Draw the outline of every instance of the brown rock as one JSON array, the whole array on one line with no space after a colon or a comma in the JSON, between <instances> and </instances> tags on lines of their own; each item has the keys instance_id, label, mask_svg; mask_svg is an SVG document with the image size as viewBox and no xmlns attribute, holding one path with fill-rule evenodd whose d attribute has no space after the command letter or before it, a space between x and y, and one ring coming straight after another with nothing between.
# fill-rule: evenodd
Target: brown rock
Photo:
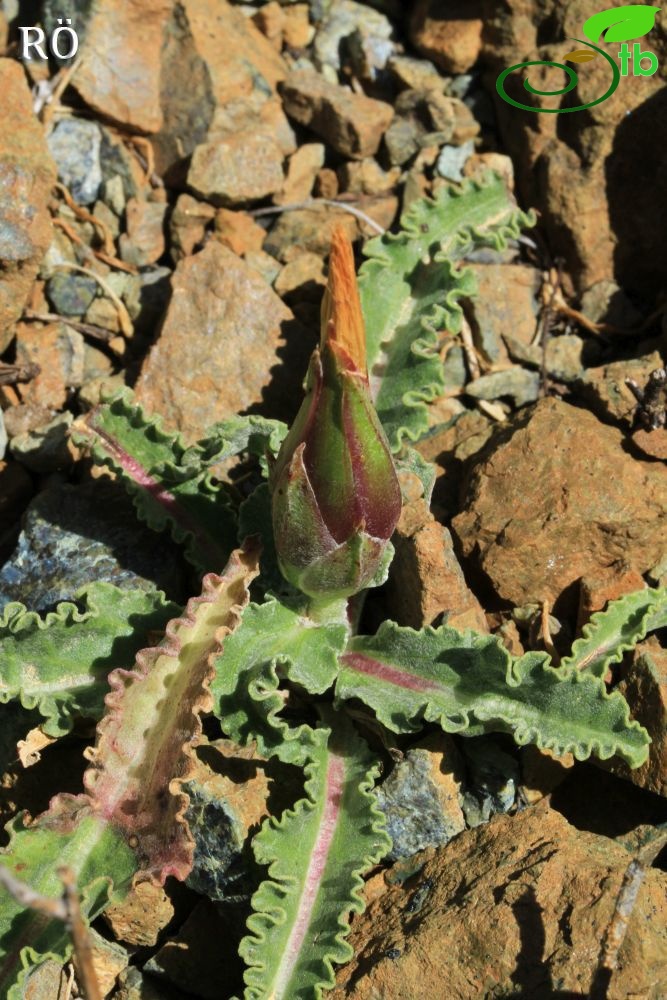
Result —
<instances>
[{"instance_id":1,"label":"brown rock","mask_svg":"<svg viewBox=\"0 0 667 1000\"><path fill-rule=\"evenodd\" d=\"M73 85L85 102L97 112L131 130L146 133L158 132L164 122L160 101L160 50L172 7L170 0L114 0L96 7L87 23L84 49L88 57L83 59L73 79Z\"/></svg>"},{"instance_id":2,"label":"brown rock","mask_svg":"<svg viewBox=\"0 0 667 1000\"><path fill-rule=\"evenodd\" d=\"M337 174L333 169L324 167L318 173L315 186L315 195L327 199L335 199L339 192L339 186Z\"/></svg>"},{"instance_id":3,"label":"brown rock","mask_svg":"<svg viewBox=\"0 0 667 1000\"><path fill-rule=\"evenodd\" d=\"M271 44L276 51L281 52L285 22L285 15L284 10L276 0L271 0L263 5L252 17L252 21Z\"/></svg>"},{"instance_id":4,"label":"brown rock","mask_svg":"<svg viewBox=\"0 0 667 1000\"><path fill-rule=\"evenodd\" d=\"M350 239L354 241L359 238L359 230L356 218L342 209L328 207L296 210L283 213L266 238L263 248L283 262L287 261L298 252L307 251L323 257L329 253L333 230L339 226L343 227Z\"/></svg>"},{"instance_id":5,"label":"brown rock","mask_svg":"<svg viewBox=\"0 0 667 1000\"><path fill-rule=\"evenodd\" d=\"M214 207L204 202L199 201L188 194L180 194L171 215L169 223L170 237L170 253L175 262L186 256L190 256L198 245L203 242L206 228L215 215Z\"/></svg>"},{"instance_id":6,"label":"brown rock","mask_svg":"<svg viewBox=\"0 0 667 1000\"><path fill-rule=\"evenodd\" d=\"M307 70L299 70L291 72L281 87L285 110L290 117L321 135L336 151L344 155L359 159L374 155L378 148L383 135L393 118L393 110L390 105L350 91L343 87L329 83L320 75Z\"/></svg>"},{"instance_id":7,"label":"brown rock","mask_svg":"<svg viewBox=\"0 0 667 1000\"><path fill-rule=\"evenodd\" d=\"M363 160L347 162L340 167L338 172L343 192L370 195L383 195L393 191L397 184L401 173L400 168L396 167L388 171L383 170L374 158L367 158Z\"/></svg>"},{"instance_id":8,"label":"brown rock","mask_svg":"<svg viewBox=\"0 0 667 1000\"><path fill-rule=\"evenodd\" d=\"M517 171L517 186L523 203L538 208L553 255L565 258L571 285L581 291L598 281L615 277L623 287L646 294L660 290L667 259L662 211L657 211L652 179L665 171L665 150L653 140L665 115L664 67L667 50L664 33L658 27L647 40L649 49L657 52L659 67L657 74L634 81L631 77L607 99L581 113L561 115L523 112L497 97L496 110L505 150L511 155ZM560 63L572 47L571 38L581 38L582 22L592 13L582 0L547 0L537 8L523 0L509 0L501 5L484 0L483 58L488 68L491 88L501 70L524 61L552 60ZM522 102L528 96L521 83L528 77L534 89L561 92L565 82L562 69L531 66L525 78L519 71L506 79L507 95ZM604 59L595 59L578 72L577 100L582 104L597 100L609 88L609 67ZM529 98L538 106L547 108L572 107L571 96L561 96ZM633 188L632 212L625 211L628 183ZM608 6L620 6L620 0Z\"/></svg>"},{"instance_id":9,"label":"brown rock","mask_svg":"<svg viewBox=\"0 0 667 1000\"><path fill-rule=\"evenodd\" d=\"M4 412L4 422L7 433L10 438L27 433L44 425L54 417L54 411L40 404L28 403L19 403Z\"/></svg>"},{"instance_id":10,"label":"brown rock","mask_svg":"<svg viewBox=\"0 0 667 1000\"><path fill-rule=\"evenodd\" d=\"M0 211L0 355L14 338L13 324L20 316L43 257L50 243L52 231L47 205L51 187L56 178L56 170L48 151L42 127L32 112L32 98L21 64L12 59L1 58L0 63L0 89L4 96L5 109L0 139L0 188L2 192L2 207Z\"/></svg>"},{"instance_id":11,"label":"brown rock","mask_svg":"<svg viewBox=\"0 0 667 1000\"><path fill-rule=\"evenodd\" d=\"M212 240L201 252L180 262L172 278L173 293L159 338L144 362L137 386L137 401L164 416L167 426L181 430L190 441L201 436L207 426L259 402L271 378L270 370L276 363L276 351L292 314L256 272L220 243Z\"/></svg>"},{"instance_id":12,"label":"brown rock","mask_svg":"<svg viewBox=\"0 0 667 1000\"><path fill-rule=\"evenodd\" d=\"M326 283L323 259L317 255L309 252L304 252L297 255L284 266L274 282L274 287L277 293L284 297L296 290L308 286L311 291L322 290Z\"/></svg>"},{"instance_id":13,"label":"brown rock","mask_svg":"<svg viewBox=\"0 0 667 1000\"><path fill-rule=\"evenodd\" d=\"M627 778L635 784L659 795L667 796L667 649L662 648L656 637L651 637L635 648L631 665L626 671L618 687L629 703L632 717L647 729L652 740L647 761L640 768L630 769L622 762L614 762L613 769L615 773Z\"/></svg>"},{"instance_id":14,"label":"brown rock","mask_svg":"<svg viewBox=\"0 0 667 1000\"><path fill-rule=\"evenodd\" d=\"M482 41L482 0L417 0L410 22L410 37L416 48L447 73L456 74L464 73L474 65L480 53Z\"/></svg>"},{"instance_id":15,"label":"brown rock","mask_svg":"<svg viewBox=\"0 0 667 1000\"><path fill-rule=\"evenodd\" d=\"M216 211L215 218L215 237L237 255L242 256L248 252L261 250L267 232L248 213L221 208Z\"/></svg>"},{"instance_id":16,"label":"brown rock","mask_svg":"<svg viewBox=\"0 0 667 1000\"><path fill-rule=\"evenodd\" d=\"M311 42L315 31L309 20L309 3L293 3L284 9L285 20L283 30L285 43L289 48L299 49L303 48Z\"/></svg>"},{"instance_id":17,"label":"brown rock","mask_svg":"<svg viewBox=\"0 0 667 1000\"><path fill-rule=\"evenodd\" d=\"M155 263L164 253L166 246L164 228L167 207L164 203L140 200L132 197L126 204L126 221L127 233L120 237L120 256L126 262L142 267Z\"/></svg>"},{"instance_id":18,"label":"brown rock","mask_svg":"<svg viewBox=\"0 0 667 1000\"><path fill-rule=\"evenodd\" d=\"M478 181L482 181L489 171L497 172L503 179L509 192L513 194L515 185L514 165L510 157L496 152L485 152L483 153L473 153L463 166L463 175Z\"/></svg>"},{"instance_id":19,"label":"brown rock","mask_svg":"<svg viewBox=\"0 0 667 1000\"><path fill-rule=\"evenodd\" d=\"M286 132L290 133L275 91L275 85L287 72L280 56L251 20L236 7L223 0L212 6L207 0L185 0L181 3L173 5L161 52L161 85L160 98L164 119L163 127L153 140L157 171L168 180L170 186L183 187L191 154L196 146L219 135L220 115L224 119L231 108L239 104L245 106L243 126L234 128L236 132L250 129L262 106L272 106L265 123L272 127L269 117L281 116L285 125L275 132L276 141L282 143Z\"/></svg>"},{"instance_id":20,"label":"brown rock","mask_svg":"<svg viewBox=\"0 0 667 1000\"><path fill-rule=\"evenodd\" d=\"M298 148L290 158L287 172L282 189L273 199L276 205L280 205L303 201L311 195L316 176L323 165L326 151L324 145L319 143L306 143Z\"/></svg>"},{"instance_id":21,"label":"brown rock","mask_svg":"<svg viewBox=\"0 0 667 1000\"><path fill-rule=\"evenodd\" d=\"M580 580L579 608L577 626L579 632L589 620L592 614L598 611L603 610L609 601L613 601L627 594L643 589L645 585L643 577L635 570L620 565L607 568L603 573L598 576L589 575Z\"/></svg>"},{"instance_id":22,"label":"brown rock","mask_svg":"<svg viewBox=\"0 0 667 1000\"><path fill-rule=\"evenodd\" d=\"M440 1000L444 997L471 1000L503 994L540 998L555 995L579 997L589 996L602 944L632 855L608 837L577 830L544 801L513 816L496 817L488 824L463 833L444 848L418 856L426 861L419 874L388 886L354 922L350 940L356 958L339 972L331 999L400 1000L415 997L415 983L422 1000ZM632 995L657 1000L667 992L667 936L666 873L649 868L638 895L607 994L608 1000L625 1000Z\"/></svg>"},{"instance_id":23,"label":"brown rock","mask_svg":"<svg viewBox=\"0 0 667 1000\"><path fill-rule=\"evenodd\" d=\"M108 997L113 989L118 976L129 964L129 953L123 948L114 942L108 941L92 928L90 932L91 960L102 997Z\"/></svg>"},{"instance_id":24,"label":"brown rock","mask_svg":"<svg viewBox=\"0 0 667 1000\"><path fill-rule=\"evenodd\" d=\"M473 333L477 346L491 363L499 360L502 356L504 336L508 336L528 346L534 338L537 324L537 295L541 281L540 272L535 268L521 264L471 264L472 269L477 281L478 291L471 304Z\"/></svg>"},{"instance_id":25,"label":"brown rock","mask_svg":"<svg viewBox=\"0 0 667 1000\"><path fill-rule=\"evenodd\" d=\"M638 448L646 455L663 461L667 461L667 429L663 428L659 428L654 430L648 430L641 428L633 433L632 438L634 445Z\"/></svg>"},{"instance_id":26,"label":"brown rock","mask_svg":"<svg viewBox=\"0 0 667 1000\"><path fill-rule=\"evenodd\" d=\"M197 146L193 154L187 182L194 192L214 204L233 205L261 199L280 190L284 180L282 165L283 155L276 143L266 134L255 132L246 132L233 137L213 140Z\"/></svg>"},{"instance_id":27,"label":"brown rock","mask_svg":"<svg viewBox=\"0 0 667 1000\"><path fill-rule=\"evenodd\" d=\"M515 417L491 442L472 470L462 497L462 512L451 524L470 566L485 573L501 598L519 606L548 600L552 607L561 596L564 604L554 612L560 617L570 612L576 596L571 585L585 575L601 575L620 562L643 574L658 561L667 513L667 469L660 463L638 461L626 452L621 431L601 423L590 413L553 398L544 399Z\"/></svg>"},{"instance_id":28,"label":"brown rock","mask_svg":"<svg viewBox=\"0 0 667 1000\"><path fill-rule=\"evenodd\" d=\"M485 614L477 599L468 588L454 551L450 532L435 520L424 500L420 499L404 506L394 538L396 553L391 566L387 592L390 615L401 624L418 628L432 624L443 612L445 623L457 629L471 628L483 632L488 632Z\"/></svg>"},{"instance_id":29,"label":"brown rock","mask_svg":"<svg viewBox=\"0 0 667 1000\"><path fill-rule=\"evenodd\" d=\"M147 882L139 882L120 903L113 904L104 911L104 919L108 923L117 939L133 946L153 946L157 941L160 931L167 925L174 915L174 908L163 888Z\"/></svg>"},{"instance_id":30,"label":"brown rock","mask_svg":"<svg viewBox=\"0 0 667 1000\"><path fill-rule=\"evenodd\" d=\"M274 48L252 21L237 8L224 0L218 0L213 7L208 0L183 0L183 5L198 54L206 63L210 77L213 97L218 107L222 107L236 98L249 95L258 88L271 92L286 75L286 65Z\"/></svg>"},{"instance_id":31,"label":"brown rock","mask_svg":"<svg viewBox=\"0 0 667 1000\"><path fill-rule=\"evenodd\" d=\"M17 325L16 356L18 364L38 364L40 373L29 382L18 386L23 402L47 408L61 409L67 400L67 388L80 386L83 380L84 368L84 340L81 334L64 323L55 323L40 327L33 323L21 323Z\"/></svg>"},{"instance_id":32,"label":"brown rock","mask_svg":"<svg viewBox=\"0 0 667 1000\"><path fill-rule=\"evenodd\" d=\"M662 366L661 354L656 350L648 354L634 359L615 362L587 370L581 387L585 398L594 410L603 418L611 418L625 423L626 427L631 424L638 402L625 382L625 378L631 378L643 389L652 371Z\"/></svg>"}]
</instances>

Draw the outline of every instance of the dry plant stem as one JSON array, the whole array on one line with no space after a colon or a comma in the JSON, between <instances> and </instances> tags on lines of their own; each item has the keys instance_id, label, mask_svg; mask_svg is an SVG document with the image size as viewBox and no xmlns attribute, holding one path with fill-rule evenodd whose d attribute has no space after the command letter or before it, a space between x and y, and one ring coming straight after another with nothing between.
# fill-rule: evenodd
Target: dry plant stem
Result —
<instances>
[{"instance_id":1,"label":"dry plant stem","mask_svg":"<svg viewBox=\"0 0 667 1000\"><path fill-rule=\"evenodd\" d=\"M124 304L101 276L87 268L67 262L63 262L55 265L55 269L61 269L72 270L90 277L97 282L116 307L122 332L125 337L132 338L134 331L132 322Z\"/></svg>"},{"instance_id":2,"label":"dry plant stem","mask_svg":"<svg viewBox=\"0 0 667 1000\"><path fill-rule=\"evenodd\" d=\"M42 372L40 366L34 363L19 364L15 364L0 362L0 386L5 385L12 385L18 383L29 382Z\"/></svg>"},{"instance_id":3,"label":"dry plant stem","mask_svg":"<svg viewBox=\"0 0 667 1000\"><path fill-rule=\"evenodd\" d=\"M68 966L68 970L67 975L68 977L64 995L63 1000L70 1000L72 993L74 984L75 976L75 972L72 962Z\"/></svg>"},{"instance_id":4,"label":"dry plant stem","mask_svg":"<svg viewBox=\"0 0 667 1000\"><path fill-rule=\"evenodd\" d=\"M99 230L104 244L104 252L109 256L114 256L115 247L113 239L109 230L104 222L86 209L76 203L68 189L61 182L56 182L53 187L61 193L67 205L80 220L89 222L96 226Z\"/></svg>"},{"instance_id":5,"label":"dry plant stem","mask_svg":"<svg viewBox=\"0 0 667 1000\"><path fill-rule=\"evenodd\" d=\"M21 321L50 323L55 322L63 323L84 334L106 343L112 339L117 334L103 328L54 313L41 313L31 310L26 310L21 317ZM2 382L2 371L0 368L0 384L6 384ZM25 381L28 379L21 379L15 378L14 381ZM6 366L14 368L15 366Z\"/></svg>"},{"instance_id":6,"label":"dry plant stem","mask_svg":"<svg viewBox=\"0 0 667 1000\"><path fill-rule=\"evenodd\" d=\"M87 258L93 258L97 259L111 267L129 273L134 274L138 273L138 269L133 265L125 263L114 256L109 256L105 252L88 247L81 238L66 221L55 217L52 221L54 226L61 228L66 234L71 241L81 247L82 251Z\"/></svg>"},{"instance_id":7,"label":"dry plant stem","mask_svg":"<svg viewBox=\"0 0 667 1000\"><path fill-rule=\"evenodd\" d=\"M285 205L268 207L254 210L249 213L254 217L258 217L303 209L322 207L333 207L342 209L365 223L379 235L383 235L386 230L361 210L343 201L320 198L311 198L304 201Z\"/></svg>"},{"instance_id":8,"label":"dry plant stem","mask_svg":"<svg viewBox=\"0 0 667 1000\"><path fill-rule=\"evenodd\" d=\"M79 897L74 872L69 867L61 867L58 873L63 883L65 904L67 911L67 921L71 931L74 949L74 963L76 968L78 980L85 1000L103 1000L92 960L92 951L88 930L81 914Z\"/></svg>"},{"instance_id":9,"label":"dry plant stem","mask_svg":"<svg viewBox=\"0 0 667 1000\"><path fill-rule=\"evenodd\" d=\"M56 109L57 102L74 75L82 63L84 57L84 53L80 53L70 65L62 69L51 81L52 87L50 99L45 103L41 110L42 123L47 124Z\"/></svg>"},{"instance_id":10,"label":"dry plant stem","mask_svg":"<svg viewBox=\"0 0 667 1000\"><path fill-rule=\"evenodd\" d=\"M32 909L50 919L56 919L66 922L68 918L68 908L63 899L52 899L41 895L19 879L6 867L0 865L0 885L4 887L16 901L25 907Z\"/></svg>"},{"instance_id":11,"label":"dry plant stem","mask_svg":"<svg viewBox=\"0 0 667 1000\"><path fill-rule=\"evenodd\" d=\"M541 633L545 649L550 656L554 664L558 666L560 662L560 657L554 646L550 632L549 615L550 610L548 600L542 601L541 618Z\"/></svg>"},{"instance_id":12,"label":"dry plant stem","mask_svg":"<svg viewBox=\"0 0 667 1000\"><path fill-rule=\"evenodd\" d=\"M466 318L462 316L461 325L461 339L468 367L469 373L472 380L479 378L481 370L479 360L474 345L472 334L472 330Z\"/></svg>"}]
</instances>

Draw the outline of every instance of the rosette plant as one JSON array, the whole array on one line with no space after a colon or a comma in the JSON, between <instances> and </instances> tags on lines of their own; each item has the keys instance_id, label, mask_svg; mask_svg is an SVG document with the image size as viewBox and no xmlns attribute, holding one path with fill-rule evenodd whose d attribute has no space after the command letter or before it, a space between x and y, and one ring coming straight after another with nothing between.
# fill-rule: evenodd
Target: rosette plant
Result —
<instances>
[{"instance_id":1,"label":"rosette plant","mask_svg":"<svg viewBox=\"0 0 667 1000\"><path fill-rule=\"evenodd\" d=\"M34 971L49 958L64 963L73 951L70 926L62 914L59 866L66 863L88 925L112 902L122 907L140 881L164 882L168 875L197 885L225 885L229 851L210 854L210 835L190 804L193 746L202 737L201 715L233 742L303 770L304 784L291 807L266 817L250 842L260 873L238 954L246 962L244 1000L313 1000L334 984L334 965L352 957L346 938L350 912L363 910L363 874L382 859L391 845L373 788L393 764L382 748L431 726L464 738L499 732L575 758L622 756L632 767L646 760L649 740L622 696L605 685L608 668L651 629L667 621L667 591L646 589L625 597L594 617L559 666L540 650L513 657L497 636L453 629L446 624L415 630L385 620L375 635L354 634L348 599L385 578L401 502L398 482L420 483L424 500L429 501L434 470L407 445L428 430L427 401L442 393L444 379L438 351L442 330L455 336L462 322L458 298L475 292L464 257L485 246L500 250L532 220L514 208L500 179L491 177L413 204L401 219L401 232L368 242L357 289L350 246L336 233L322 317L322 340L310 364L305 400L291 429L260 415L229 417L191 447L143 413L127 389L78 420L74 439L128 487L140 517L158 531L167 527L202 580L200 592L181 609L158 594L93 582L42 618L19 604L9 604L0 620L0 698L39 712L43 734L54 739L87 731L77 720L96 720L97 731L80 795L57 795L43 815L13 819L0 873L0 1000L28 996ZM245 494L211 472L237 455L254 464L254 485ZM195 878L204 857L208 879ZM271 489L264 479L269 456Z\"/></svg>"}]
</instances>

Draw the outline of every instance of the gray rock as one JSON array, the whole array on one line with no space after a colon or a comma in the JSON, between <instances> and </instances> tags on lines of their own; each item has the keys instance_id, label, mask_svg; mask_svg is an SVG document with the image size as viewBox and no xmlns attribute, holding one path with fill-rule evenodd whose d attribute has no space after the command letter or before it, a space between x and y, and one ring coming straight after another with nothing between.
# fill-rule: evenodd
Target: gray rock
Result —
<instances>
[{"instance_id":1,"label":"gray rock","mask_svg":"<svg viewBox=\"0 0 667 1000\"><path fill-rule=\"evenodd\" d=\"M409 161L418 151L420 147L420 140L425 131L417 122L410 118L395 118L384 135L384 141L391 166L401 166Z\"/></svg>"},{"instance_id":2,"label":"gray rock","mask_svg":"<svg viewBox=\"0 0 667 1000\"><path fill-rule=\"evenodd\" d=\"M376 45L391 38L393 30L391 23L383 14L353 0L338 0L330 6L329 12L316 33L313 44L314 58L317 67L321 69L328 65L338 71L341 65L340 58L341 42L355 32L359 33L361 41ZM386 52L385 63L394 48L392 44Z\"/></svg>"},{"instance_id":3,"label":"gray rock","mask_svg":"<svg viewBox=\"0 0 667 1000\"><path fill-rule=\"evenodd\" d=\"M462 347L458 345L454 345L447 352L443 366L443 372L445 383L445 391L450 392L463 389L467 380L468 376L465 358L465 353Z\"/></svg>"},{"instance_id":4,"label":"gray rock","mask_svg":"<svg viewBox=\"0 0 667 1000\"><path fill-rule=\"evenodd\" d=\"M629 331L639 326L643 318L641 314L635 307L626 294L613 279L603 279L590 286L583 294L581 300L581 310L587 317L595 322L605 322L625 331Z\"/></svg>"},{"instance_id":5,"label":"gray rock","mask_svg":"<svg viewBox=\"0 0 667 1000\"><path fill-rule=\"evenodd\" d=\"M49 280L46 287L46 294L54 309L61 316L84 316L97 293L98 285L95 280L85 275L68 271L58 271Z\"/></svg>"},{"instance_id":6,"label":"gray rock","mask_svg":"<svg viewBox=\"0 0 667 1000\"><path fill-rule=\"evenodd\" d=\"M95 202L102 182L102 169L100 160L101 134L100 128L93 122L75 118L66 118L59 121L47 139L48 147L57 167L59 180L68 188L76 202L83 205L89 205Z\"/></svg>"},{"instance_id":7,"label":"gray rock","mask_svg":"<svg viewBox=\"0 0 667 1000\"><path fill-rule=\"evenodd\" d=\"M118 483L102 480L94 480L80 485L56 484L39 494L29 505L15 551L0 571L0 608L12 601L22 601L32 610L43 612L59 601L70 599L79 587L94 580L103 580L125 588L162 589L173 599L182 600L182 560L177 548L165 535L157 535L138 521L132 502Z\"/></svg>"},{"instance_id":8,"label":"gray rock","mask_svg":"<svg viewBox=\"0 0 667 1000\"><path fill-rule=\"evenodd\" d=\"M446 179L459 182L463 180L463 167L475 149L474 139L469 141L460 146L444 145L441 150L436 165L436 172Z\"/></svg>"},{"instance_id":9,"label":"gray rock","mask_svg":"<svg viewBox=\"0 0 667 1000\"><path fill-rule=\"evenodd\" d=\"M46 424L13 437L10 442L10 448L13 456L31 471L42 474L46 474L67 468L73 463L73 457L68 448L68 432L73 419L71 412L67 411L56 416Z\"/></svg>"},{"instance_id":10,"label":"gray rock","mask_svg":"<svg viewBox=\"0 0 667 1000\"><path fill-rule=\"evenodd\" d=\"M490 373L482 376L467 385L465 390L467 394L475 398L487 400L495 400L505 397L511 398L516 406L520 407L537 400L539 393L540 377L538 372L530 371L525 368L517 366L509 369Z\"/></svg>"},{"instance_id":11,"label":"gray rock","mask_svg":"<svg viewBox=\"0 0 667 1000\"><path fill-rule=\"evenodd\" d=\"M462 749L465 757L468 774L467 786L463 795L462 806L467 825L471 827L475 827L487 822L495 813L506 813L513 807L520 778L518 761L500 748L498 742L491 737L483 736L462 741Z\"/></svg>"},{"instance_id":12,"label":"gray rock","mask_svg":"<svg viewBox=\"0 0 667 1000\"><path fill-rule=\"evenodd\" d=\"M460 800L460 758L450 737L440 734L435 737L437 744L429 740L425 745L408 750L404 758L394 769L377 791L378 806L385 812L388 833L392 839L392 849L387 856L390 861L408 857L429 846L443 846L466 827Z\"/></svg>"}]
</instances>

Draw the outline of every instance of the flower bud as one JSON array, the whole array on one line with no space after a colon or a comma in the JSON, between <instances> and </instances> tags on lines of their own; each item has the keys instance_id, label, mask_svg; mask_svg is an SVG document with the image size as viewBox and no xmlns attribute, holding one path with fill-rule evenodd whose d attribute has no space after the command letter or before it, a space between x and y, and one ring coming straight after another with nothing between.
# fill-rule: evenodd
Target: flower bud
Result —
<instances>
[{"instance_id":1,"label":"flower bud","mask_svg":"<svg viewBox=\"0 0 667 1000\"><path fill-rule=\"evenodd\" d=\"M322 305L322 338L310 361L304 402L287 436L271 472L273 526L279 562L284 576L310 596L328 598L348 597L370 585L401 513L401 493L389 446L371 400L366 364L365 336L351 245L341 228L333 233L328 285Z\"/></svg>"}]
</instances>

